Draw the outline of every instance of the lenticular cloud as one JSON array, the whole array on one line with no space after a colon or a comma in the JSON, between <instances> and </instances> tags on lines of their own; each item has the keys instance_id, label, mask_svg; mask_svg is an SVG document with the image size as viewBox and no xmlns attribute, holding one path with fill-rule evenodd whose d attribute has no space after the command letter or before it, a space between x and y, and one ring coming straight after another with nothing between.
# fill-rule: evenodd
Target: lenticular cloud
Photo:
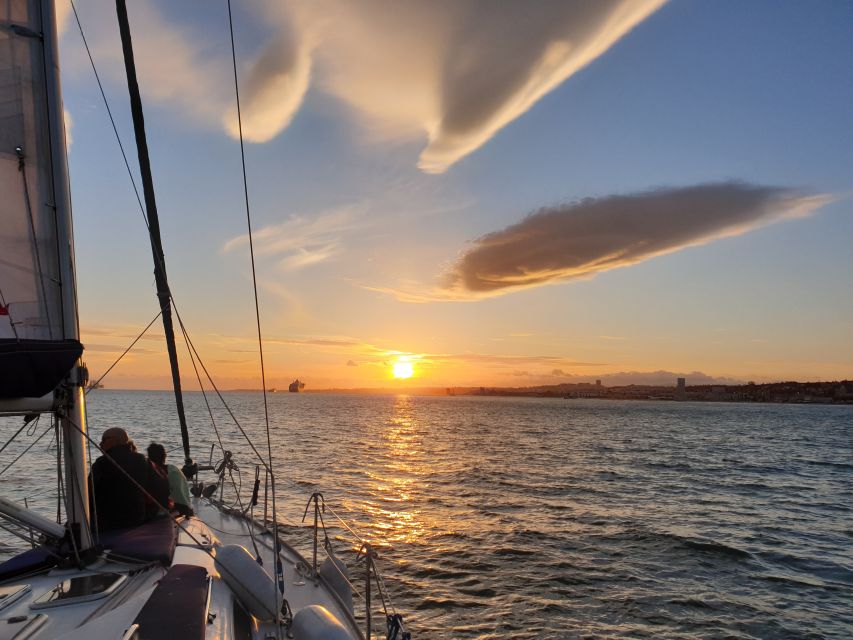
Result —
<instances>
[{"instance_id":1,"label":"lenticular cloud","mask_svg":"<svg viewBox=\"0 0 853 640\"><path fill-rule=\"evenodd\" d=\"M593 2L570 2L566 0L541 0L535 3L482 0L410 0L402 3L379 0L320 0L284 6L273 2L265 7L266 21L281 26L275 45L267 47L250 70L252 89L247 97L246 111L253 115L244 125L249 140L267 141L288 125L310 84L336 96L360 113L373 134L391 137L426 135L427 143L418 161L423 171L439 173L489 140L496 132L528 110L541 97L608 50L622 36L662 5L665 0L597 0Z\"/></svg>"},{"instance_id":2,"label":"lenticular cloud","mask_svg":"<svg viewBox=\"0 0 853 640\"><path fill-rule=\"evenodd\" d=\"M426 140L417 164L425 171L438 174L477 149L570 76L608 51L620 38L664 4L665 0L549 0L497 2L493 0L317 0L290 3L265 0L250 4L260 18L254 26L267 35L257 43L240 71L244 139L260 143L273 139L291 123L311 89L334 96L356 113L361 128L371 140ZM229 60L190 25L180 24L177 12L169 5L158 8L149 3L137 3L131 8L145 99L170 104L189 115L195 125L222 126L231 136L238 136ZM108 34L92 42L97 57L106 59L107 74L121 81L123 70L117 59L118 38ZM110 16L106 0L93 0L86 21L97 25Z\"/></svg>"},{"instance_id":3,"label":"lenticular cloud","mask_svg":"<svg viewBox=\"0 0 853 640\"><path fill-rule=\"evenodd\" d=\"M510 290L587 277L606 270L630 265L687 247L704 244L719 238L738 235L778 220L808 215L831 199L824 195L806 195L790 189L731 182L677 188L664 188L642 193L611 196L540 209L514 225L481 237L459 257L444 278L443 289L446 296L456 299L473 298L499 294Z\"/></svg>"}]
</instances>

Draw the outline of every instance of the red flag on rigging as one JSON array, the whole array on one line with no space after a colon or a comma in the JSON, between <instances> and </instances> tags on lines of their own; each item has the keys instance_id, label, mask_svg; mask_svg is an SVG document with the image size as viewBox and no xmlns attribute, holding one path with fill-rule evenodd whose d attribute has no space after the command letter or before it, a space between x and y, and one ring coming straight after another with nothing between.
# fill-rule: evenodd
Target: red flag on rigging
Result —
<instances>
[{"instance_id":1,"label":"red flag on rigging","mask_svg":"<svg viewBox=\"0 0 853 640\"><path fill-rule=\"evenodd\" d=\"M8 305L6 306L0 304L0 316L8 316L9 312Z\"/></svg>"}]
</instances>

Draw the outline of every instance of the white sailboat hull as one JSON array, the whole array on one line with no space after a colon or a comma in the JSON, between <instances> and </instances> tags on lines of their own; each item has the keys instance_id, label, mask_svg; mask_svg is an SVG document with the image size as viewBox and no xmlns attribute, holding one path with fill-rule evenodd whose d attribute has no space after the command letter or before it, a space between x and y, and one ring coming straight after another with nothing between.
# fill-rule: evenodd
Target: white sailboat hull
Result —
<instances>
[{"instance_id":1,"label":"white sailboat hull","mask_svg":"<svg viewBox=\"0 0 853 640\"><path fill-rule=\"evenodd\" d=\"M101 557L83 570L53 568L0 581L0 640L31 637L76 640L99 638L133 639L184 637L181 627L188 620L203 620L194 629L202 629L200 637L209 640L286 638L284 626L277 637L275 621L260 621L248 613L215 561L217 551L230 544L250 545L250 553L256 547L264 567L272 574L274 536L259 523L225 512L207 500L195 498L193 507L197 515L182 522L170 563L119 561L105 548ZM281 541L280 548L284 579L284 595L296 620L290 629L294 640L364 640L351 610L323 578L314 575L308 562L293 548ZM194 572L205 584L187 583L187 591L206 588L206 595L187 608L165 600L157 622L146 625L140 617L151 620L150 604L147 618L142 613L148 603L164 602L157 591L176 571ZM124 577L112 592L89 599L70 598L67 604L45 604L45 595L72 578L103 576L111 572ZM18 595L4 599L6 593Z\"/></svg>"}]
</instances>

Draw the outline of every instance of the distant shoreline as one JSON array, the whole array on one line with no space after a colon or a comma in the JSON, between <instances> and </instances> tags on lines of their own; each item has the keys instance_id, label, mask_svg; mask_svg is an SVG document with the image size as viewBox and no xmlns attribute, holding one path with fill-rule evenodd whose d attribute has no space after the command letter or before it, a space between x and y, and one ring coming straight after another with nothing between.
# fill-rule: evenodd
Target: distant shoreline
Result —
<instances>
[{"instance_id":1,"label":"distant shoreline","mask_svg":"<svg viewBox=\"0 0 853 640\"><path fill-rule=\"evenodd\" d=\"M676 401L820 404L853 404L853 380L825 382L802 382L752 383L741 385L687 385L680 389L674 386L637 385L609 386L587 383L550 385L529 387L466 387L357 388L353 389L339 388L303 390L299 393L317 394L366 395L466 396L491 397L529 397L567 399L657 400ZM168 392L172 389L105 389L97 391L128 391L132 392L163 391ZM228 389L225 393L261 393L261 389ZM269 395L291 395L286 392L270 392ZM199 391L184 390L195 394Z\"/></svg>"}]
</instances>

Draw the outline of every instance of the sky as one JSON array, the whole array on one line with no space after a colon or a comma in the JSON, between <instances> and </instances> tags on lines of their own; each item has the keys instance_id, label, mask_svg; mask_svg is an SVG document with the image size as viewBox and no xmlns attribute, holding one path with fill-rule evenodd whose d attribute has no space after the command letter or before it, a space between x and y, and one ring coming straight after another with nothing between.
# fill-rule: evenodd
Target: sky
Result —
<instances>
[{"instance_id":1,"label":"sky","mask_svg":"<svg viewBox=\"0 0 853 640\"><path fill-rule=\"evenodd\" d=\"M603 379L608 383L668 380L686 374L689 384L711 381L835 380L853 377L853 172L853 4L847 2L642 0L499 2L485 0L388 2L331 0L285 3L255 0L235 4L234 26L267 385L282 388L298 376L311 389L537 385ZM169 278L176 304L204 363L222 388L260 388L256 328L226 3L140 0L129 7ZM72 15L60 0L61 68L68 129L82 336L92 376L104 372L157 313L150 248L137 202ZM78 12L134 173L138 174L114 11L107 0L79 0ZM170 380L161 328L157 323L103 382L111 388L169 388ZM184 385L197 389L191 363L182 355ZM394 378L399 362L411 364L412 378Z\"/></svg>"}]
</instances>

